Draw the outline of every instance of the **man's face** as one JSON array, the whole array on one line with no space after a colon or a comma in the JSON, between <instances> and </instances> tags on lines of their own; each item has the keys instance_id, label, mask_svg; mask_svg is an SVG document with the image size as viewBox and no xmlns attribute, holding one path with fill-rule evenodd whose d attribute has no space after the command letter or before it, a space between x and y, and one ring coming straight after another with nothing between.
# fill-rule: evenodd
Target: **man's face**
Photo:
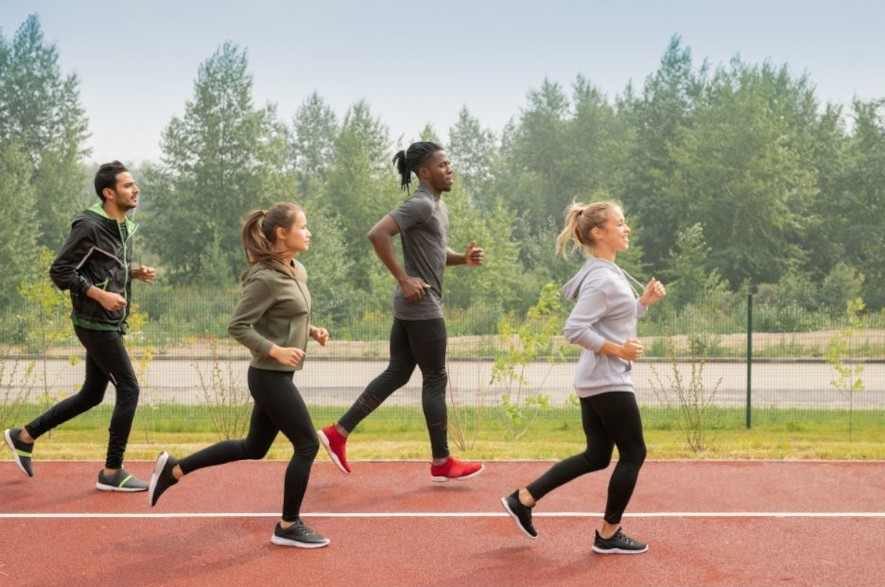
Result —
<instances>
[{"instance_id":1,"label":"man's face","mask_svg":"<svg viewBox=\"0 0 885 587\"><path fill-rule=\"evenodd\" d=\"M444 150L439 150L427 158L421 169L426 175L424 175L432 188L438 193L451 191L453 183L453 170L450 158Z\"/></svg>"},{"instance_id":2,"label":"man's face","mask_svg":"<svg viewBox=\"0 0 885 587\"><path fill-rule=\"evenodd\" d=\"M116 175L116 187L112 190L106 188L104 193L106 200L114 205L123 212L133 209L137 206L138 196L140 191L132 175L128 172L123 172Z\"/></svg>"}]
</instances>

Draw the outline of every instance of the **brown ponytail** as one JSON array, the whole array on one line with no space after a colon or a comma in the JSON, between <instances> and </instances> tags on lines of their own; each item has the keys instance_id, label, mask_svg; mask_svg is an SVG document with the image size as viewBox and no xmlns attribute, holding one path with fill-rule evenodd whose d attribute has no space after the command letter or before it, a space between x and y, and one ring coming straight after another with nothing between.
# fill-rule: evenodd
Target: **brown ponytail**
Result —
<instances>
[{"instance_id":1,"label":"brown ponytail","mask_svg":"<svg viewBox=\"0 0 885 587\"><path fill-rule=\"evenodd\" d=\"M249 268L258 263L293 275L293 269L284 265L281 260L279 255L273 251L273 245L276 237L275 233L277 228L290 229L294 223L298 214L304 212L300 206L290 203L279 203L267 210L258 210L250 212L245 220L242 232L242 243Z\"/></svg>"}]
</instances>

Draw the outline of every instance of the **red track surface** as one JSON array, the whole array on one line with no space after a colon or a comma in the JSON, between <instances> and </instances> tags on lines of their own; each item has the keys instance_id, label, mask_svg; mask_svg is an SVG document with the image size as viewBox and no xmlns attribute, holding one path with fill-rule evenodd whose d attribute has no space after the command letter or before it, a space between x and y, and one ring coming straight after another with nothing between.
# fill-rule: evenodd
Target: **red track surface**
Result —
<instances>
[{"instance_id":1,"label":"red track surface","mask_svg":"<svg viewBox=\"0 0 885 587\"><path fill-rule=\"evenodd\" d=\"M344 475L326 461L315 464L303 511L309 524L332 539L329 548L306 550L274 546L268 541L280 509L284 461L241 462L196 472L165 494L156 508L148 508L146 494L110 494L93 489L100 463L36 462L34 479L25 478L11 461L0 462L0 585L216 585L431 586L606 585L880 585L885 584L885 476L884 462L647 462L624 521L626 532L650 543L649 553L635 556L601 556L590 552L593 529L599 523L609 471L585 476L547 496L534 511L539 540L527 539L500 507L500 497L535 478L551 464L546 462L490 462L481 476L464 482L432 483L426 463L354 463L354 474ZM147 480L153 463L129 462L127 469Z\"/></svg>"}]
</instances>

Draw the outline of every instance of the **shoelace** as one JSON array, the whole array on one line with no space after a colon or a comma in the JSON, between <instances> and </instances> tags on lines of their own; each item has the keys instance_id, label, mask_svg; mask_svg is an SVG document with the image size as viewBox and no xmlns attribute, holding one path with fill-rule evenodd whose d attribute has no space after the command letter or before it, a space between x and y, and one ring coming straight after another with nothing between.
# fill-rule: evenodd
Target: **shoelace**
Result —
<instances>
[{"instance_id":1,"label":"shoelace","mask_svg":"<svg viewBox=\"0 0 885 587\"><path fill-rule=\"evenodd\" d=\"M311 537L317 534L310 528L309 528L300 518L293 523L293 527L295 527L301 532L305 535Z\"/></svg>"}]
</instances>

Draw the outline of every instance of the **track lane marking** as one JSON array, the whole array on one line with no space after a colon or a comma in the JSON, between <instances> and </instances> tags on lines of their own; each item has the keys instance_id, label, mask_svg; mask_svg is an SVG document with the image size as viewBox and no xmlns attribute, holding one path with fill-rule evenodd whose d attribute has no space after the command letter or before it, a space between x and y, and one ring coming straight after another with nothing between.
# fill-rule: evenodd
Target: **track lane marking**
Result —
<instances>
[{"instance_id":1,"label":"track lane marking","mask_svg":"<svg viewBox=\"0 0 885 587\"><path fill-rule=\"evenodd\" d=\"M217 512L139 513L61 513L0 513L0 519L158 519L181 518L255 518L280 517L280 513L242 512L221 513ZM648 513L625 513L624 518L885 518L885 512L650 512ZM302 517L329 518L488 518L508 517L507 512L321 512L301 513ZM604 515L600 512L556 512L542 513L533 513L533 518L598 518Z\"/></svg>"}]
</instances>

